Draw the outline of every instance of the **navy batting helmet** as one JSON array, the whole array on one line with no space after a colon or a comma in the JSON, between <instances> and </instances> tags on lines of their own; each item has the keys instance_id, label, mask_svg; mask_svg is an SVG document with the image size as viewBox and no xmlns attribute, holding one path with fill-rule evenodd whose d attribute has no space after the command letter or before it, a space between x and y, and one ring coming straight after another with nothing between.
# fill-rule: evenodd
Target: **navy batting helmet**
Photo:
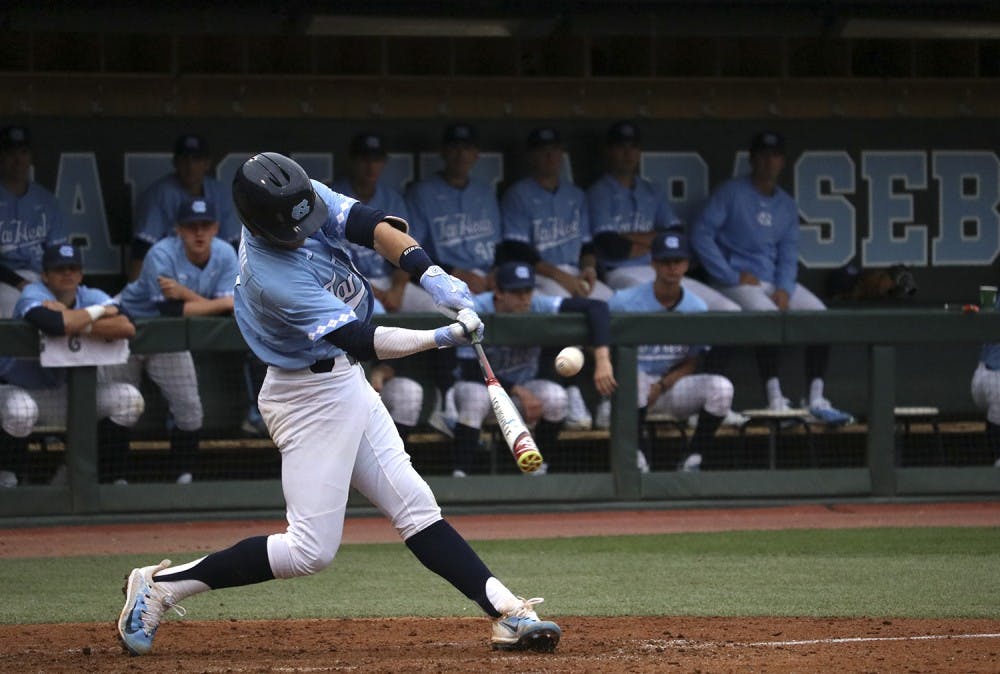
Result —
<instances>
[{"instance_id":1,"label":"navy batting helmet","mask_svg":"<svg viewBox=\"0 0 1000 674\"><path fill-rule=\"evenodd\" d=\"M232 188L234 204L243 223L255 236L261 236L271 242L279 244L293 244L303 240L319 229L328 218L328 210L324 202L318 198L310 180L303 168L290 158L277 153L265 152L252 157L245 162L235 175Z\"/></svg>"}]
</instances>

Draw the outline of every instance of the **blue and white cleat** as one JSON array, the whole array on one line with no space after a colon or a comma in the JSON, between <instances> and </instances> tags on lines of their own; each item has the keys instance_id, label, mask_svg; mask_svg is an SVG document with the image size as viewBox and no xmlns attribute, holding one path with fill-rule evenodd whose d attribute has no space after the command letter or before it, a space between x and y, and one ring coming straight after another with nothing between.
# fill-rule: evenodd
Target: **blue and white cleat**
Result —
<instances>
[{"instance_id":1,"label":"blue and white cleat","mask_svg":"<svg viewBox=\"0 0 1000 674\"><path fill-rule=\"evenodd\" d=\"M166 593L153 579L154 574L166 568L171 564L170 560L164 560L158 565L136 568L130 573L123 588L126 599L118 621L117 629L123 645L131 655L142 655L150 652L156 632L165 610L172 607L179 616L185 616L184 608L174 605L173 597Z\"/></svg>"},{"instance_id":2,"label":"blue and white cleat","mask_svg":"<svg viewBox=\"0 0 1000 674\"><path fill-rule=\"evenodd\" d=\"M828 400L824 398L820 398L808 406L810 416L812 421L824 423L830 426L839 426L848 424L854 422L854 417L850 414L834 408Z\"/></svg>"},{"instance_id":3,"label":"blue and white cleat","mask_svg":"<svg viewBox=\"0 0 1000 674\"><path fill-rule=\"evenodd\" d=\"M561 636L561 629L555 622L539 620L533 606L542 603L542 598L523 599L519 597L517 604L493 622L491 642L493 650L527 650L539 652L554 652Z\"/></svg>"}]
</instances>

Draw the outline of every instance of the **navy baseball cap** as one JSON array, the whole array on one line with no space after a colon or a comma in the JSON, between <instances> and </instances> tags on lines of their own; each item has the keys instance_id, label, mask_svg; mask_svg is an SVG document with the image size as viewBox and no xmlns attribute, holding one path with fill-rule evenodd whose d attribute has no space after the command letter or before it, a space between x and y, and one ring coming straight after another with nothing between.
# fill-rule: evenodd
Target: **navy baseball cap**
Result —
<instances>
[{"instance_id":1,"label":"navy baseball cap","mask_svg":"<svg viewBox=\"0 0 1000 674\"><path fill-rule=\"evenodd\" d=\"M531 149L552 145L562 145L562 141L560 135L557 130L551 127L540 127L532 130L528 135L526 141L526 148Z\"/></svg>"},{"instance_id":2,"label":"navy baseball cap","mask_svg":"<svg viewBox=\"0 0 1000 674\"><path fill-rule=\"evenodd\" d=\"M690 256L687 239L684 233L679 231L667 231L656 236L651 243L651 256L653 260L667 260L688 259Z\"/></svg>"},{"instance_id":3,"label":"navy baseball cap","mask_svg":"<svg viewBox=\"0 0 1000 674\"><path fill-rule=\"evenodd\" d=\"M372 132L364 132L353 137L350 143L349 152L350 156L381 157L385 157L387 154L385 141L382 135Z\"/></svg>"},{"instance_id":4,"label":"navy baseball cap","mask_svg":"<svg viewBox=\"0 0 1000 674\"><path fill-rule=\"evenodd\" d=\"M535 284L535 276L533 268L530 264L523 262L507 262L498 267L495 277L498 288L505 291L529 288L533 288Z\"/></svg>"},{"instance_id":5,"label":"navy baseball cap","mask_svg":"<svg viewBox=\"0 0 1000 674\"><path fill-rule=\"evenodd\" d=\"M611 125L608 129L606 135L606 142L609 144L620 144L633 143L637 144L641 141L639 128L631 122L627 121L620 121Z\"/></svg>"},{"instance_id":6,"label":"navy baseball cap","mask_svg":"<svg viewBox=\"0 0 1000 674\"><path fill-rule=\"evenodd\" d=\"M83 267L82 256L80 249L70 244L60 244L46 247L43 254L42 262L43 270L49 270L61 267Z\"/></svg>"},{"instance_id":7,"label":"navy baseball cap","mask_svg":"<svg viewBox=\"0 0 1000 674\"><path fill-rule=\"evenodd\" d=\"M193 134L184 134L177 138L174 145L174 157L184 156L205 157L209 156L209 151L207 142L203 137Z\"/></svg>"},{"instance_id":8,"label":"navy baseball cap","mask_svg":"<svg viewBox=\"0 0 1000 674\"><path fill-rule=\"evenodd\" d=\"M446 127L443 133L442 140L442 145L461 144L466 144L478 146L478 133L475 127L470 124L464 123L455 123Z\"/></svg>"},{"instance_id":9,"label":"navy baseball cap","mask_svg":"<svg viewBox=\"0 0 1000 674\"><path fill-rule=\"evenodd\" d=\"M186 202L182 204L178 212L176 222L182 224L193 222L215 222L217 218L214 206L211 202L203 198L198 198Z\"/></svg>"},{"instance_id":10,"label":"navy baseball cap","mask_svg":"<svg viewBox=\"0 0 1000 674\"><path fill-rule=\"evenodd\" d=\"M26 127L11 125L0 129L0 151L6 151L12 149L23 147L30 147L30 135Z\"/></svg>"},{"instance_id":11,"label":"navy baseball cap","mask_svg":"<svg viewBox=\"0 0 1000 674\"><path fill-rule=\"evenodd\" d=\"M768 150L781 154L785 154L785 139L781 134L773 131L765 130L758 133L752 138L749 151L751 155L761 151Z\"/></svg>"}]
</instances>

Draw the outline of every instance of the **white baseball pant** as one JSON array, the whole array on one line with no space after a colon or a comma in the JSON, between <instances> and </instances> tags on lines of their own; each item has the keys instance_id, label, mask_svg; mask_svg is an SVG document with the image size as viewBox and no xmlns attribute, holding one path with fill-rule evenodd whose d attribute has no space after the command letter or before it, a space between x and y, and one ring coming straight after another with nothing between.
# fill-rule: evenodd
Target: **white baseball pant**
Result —
<instances>
[{"instance_id":1,"label":"white baseball pant","mask_svg":"<svg viewBox=\"0 0 1000 674\"><path fill-rule=\"evenodd\" d=\"M203 422L203 410L198 388L197 376L190 351L177 352L146 354L132 354L127 362L120 365L106 366L99 369L99 380L107 382L126 382L136 387L140 385L143 368L163 393L176 425L181 431L193 431L201 429Z\"/></svg>"},{"instance_id":2,"label":"white baseball pant","mask_svg":"<svg viewBox=\"0 0 1000 674\"><path fill-rule=\"evenodd\" d=\"M1000 371L989 370L981 361L975 370L971 383L971 389L972 397L977 407L986 411L988 421L993 424L1000 425Z\"/></svg>"},{"instance_id":3,"label":"white baseball pant","mask_svg":"<svg viewBox=\"0 0 1000 674\"><path fill-rule=\"evenodd\" d=\"M11 385L0 386L0 422L7 433L15 437L27 437L37 422L43 425L64 427L66 423L68 389L65 385L49 389L28 389ZM98 383L96 409L98 419L108 418L119 426L130 427L136 424L144 409L144 399L137 388L127 383Z\"/></svg>"},{"instance_id":4,"label":"white baseball pant","mask_svg":"<svg viewBox=\"0 0 1000 674\"><path fill-rule=\"evenodd\" d=\"M734 387L730 380L723 376L711 374L697 374L682 377L667 391L660 395L647 413L652 414L668 414L678 419L682 419L704 410L715 416L724 417L730 412L734 393ZM660 378L639 369L638 374L638 404L640 408L647 406L650 386Z\"/></svg>"},{"instance_id":5,"label":"white baseball pant","mask_svg":"<svg viewBox=\"0 0 1000 674\"><path fill-rule=\"evenodd\" d=\"M758 285L741 285L729 287L719 288L720 292L727 296L745 310L750 311L776 311L777 307L771 298L775 291L775 285L769 282L762 282ZM789 298L789 310L820 311L827 309L825 304L809 290L800 284L796 285Z\"/></svg>"},{"instance_id":6,"label":"white baseball pant","mask_svg":"<svg viewBox=\"0 0 1000 674\"><path fill-rule=\"evenodd\" d=\"M399 424L412 427L417 425L422 407L424 394L423 387L415 380L407 377L395 376L382 385L381 394L382 400L394 421Z\"/></svg>"},{"instance_id":7,"label":"white baseball pant","mask_svg":"<svg viewBox=\"0 0 1000 674\"><path fill-rule=\"evenodd\" d=\"M455 401L458 413L458 423L473 428L480 428L487 416L492 414L492 406L485 383L463 381L455 384L453 388ZM567 415L568 403L568 396L564 387L554 382L535 378L521 384L540 400L542 408L542 419L555 423L563 421ZM519 399L507 391L518 410L523 414Z\"/></svg>"},{"instance_id":8,"label":"white baseball pant","mask_svg":"<svg viewBox=\"0 0 1000 674\"><path fill-rule=\"evenodd\" d=\"M558 297L570 297L571 295L566 289L555 280L551 278L536 274L536 282L535 287L541 294ZM597 280L592 288L588 297L591 299L606 301L612 296L614 292L611 288L601 281ZM561 270L575 276L579 276L581 270L577 267L572 265L557 265Z\"/></svg>"},{"instance_id":9,"label":"white baseball pant","mask_svg":"<svg viewBox=\"0 0 1000 674\"><path fill-rule=\"evenodd\" d=\"M258 400L261 415L281 455L283 488L288 526L284 533L269 536L267 546L270 566L276 578L310 575L328 566L340 546L349 490L353 486L381 511L405 540L441 519L441 512L428 485L413 468L391 418L379 396L367 382L363 369L340 357L330 373L316 374L307 369L289 371L269 366Z\"/></svg>"}]
</instances>

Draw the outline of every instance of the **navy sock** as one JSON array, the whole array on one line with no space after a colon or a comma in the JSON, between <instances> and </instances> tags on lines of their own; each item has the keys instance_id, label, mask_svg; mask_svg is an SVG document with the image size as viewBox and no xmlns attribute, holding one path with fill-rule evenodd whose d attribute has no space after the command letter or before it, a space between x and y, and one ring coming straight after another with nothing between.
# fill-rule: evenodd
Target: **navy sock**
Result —
<instances>
[{"instance_id":1,"label":"navy sock","mask_svg":"<svg viewBox=\"0 0 1000 674\"><path fill-rule=\"evenodd\" d=\"M245 539L224 550L210 554L192 567L173 574L169 570L157 574L154 579L166 582L180 580L197 580L206 584L212 589L249 585L273 579L274 576L270 566L267 551L267 536L258 536Z\"/></svg>"},{"instance_id":2,"label":"navy sock","mask_svg":"<svg viewBox=\"0 0 1000 674\"><path fill-rule=\"evenodd\" d=\"M495 618L501 615L487 598L485 588L487 580L493 575L471 547L447 521L440 520L406 540L406 545L424 566L449 582L467 597L478 604L489 615Z\"/></svg>"}]
</instances>

